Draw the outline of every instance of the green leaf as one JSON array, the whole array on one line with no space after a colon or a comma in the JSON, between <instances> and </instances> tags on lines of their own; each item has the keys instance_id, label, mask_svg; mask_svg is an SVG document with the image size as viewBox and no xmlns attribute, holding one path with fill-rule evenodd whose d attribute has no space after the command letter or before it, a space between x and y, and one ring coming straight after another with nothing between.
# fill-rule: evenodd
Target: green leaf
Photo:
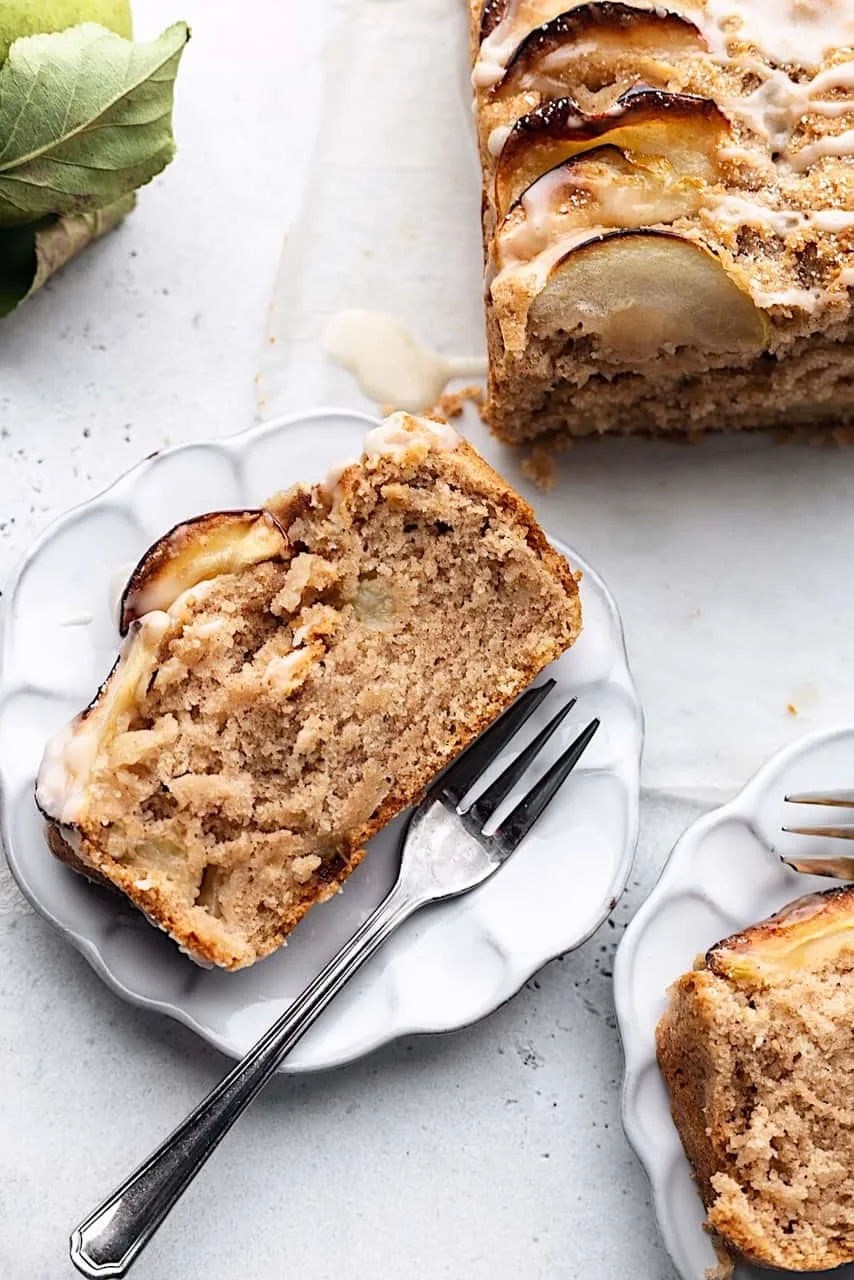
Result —
<instances>
[{"instance_id":1,"label":"green leaf","mask_svg":"<svg viewBox=\"0 0 854 1280\"><path fill-rule=\"evenodd\" d=\"M52 274L80 253L94 240L116 227L134 206L136 198L133 192L104 209L59 218L51 217L36 223L0 230L0 317L6 316L44 284Z\"/></svg>"},{"instance_id":2,"label":"green leaf","mask_svg":"<svg viewBox=\"0 0 854 1280\"><path fill-rule=\"evenodd\" d=\"M14 40L20 37L59 31L83 22L95 22L127 38L132 37L132 18L129 0L38 0L37 5L31 0L0 0L0 61L4 61Z\"/></svg>"},{"instance_id":3,"label":"green leaf","mask_svg":"<svg viewBox=\"0 0 854 1280\"><path fill-rule=\"evenodd\" d=\"M189 30L185 23L177 23L152 42L136 45L95 24L86 23L59 33L16 39L0 72L0 227L34 221L46 215L102 209L154 178L169 162L174 154L171 120L174 79Z\"/></svg>"}]
</instances>

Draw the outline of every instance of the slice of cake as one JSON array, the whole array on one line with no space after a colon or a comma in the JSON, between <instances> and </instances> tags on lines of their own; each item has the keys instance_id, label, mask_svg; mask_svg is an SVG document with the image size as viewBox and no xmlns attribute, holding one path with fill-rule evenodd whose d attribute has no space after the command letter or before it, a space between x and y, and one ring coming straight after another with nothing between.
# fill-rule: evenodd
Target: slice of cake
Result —
<instances>
[{"instance_id":1,"label":"slice of cake","mask_svg":"<svg viewBox=\"0 0 854 1280\"><path fill-rule=\"evenodd\" d=\"M273 951L311 906L333 894L363 856L367 840L422 792L433 776L579 635L580 605L575 575L538 528L531 509L449 426L398 414L368 434L364 454L312 489L299 486L270 500L263 510L216 513L183 524L155 544L138 566L123 597L121 625L125 638L119 660L90 707L47 745L36 790L53 852L87 876L116 886L195 958L233 970Z\"/></svg>"},{"instance_id":2,"label":"slice of cake","mask_svg":"<svg viewBox=\"0 0 854 1280\"><path fill-rule=\"evenodd\" d=\"M826 1270L854 1260L854 887L844 887L800 899L771 918L717 944L671 987L669 1006L657 1029L658 1060L670 1093L673 1116L707 1208L709 1225L731 1246L756 1263L793 1271Z\"/></svg>"},{"instance_id":3,"label":"slice of cake","mask_svg":"<svg viewBox=\"0 0 854 1280\"><path fill-rule=\"evenodd\" d=\"M854 423L854 332L850 310L854 276L854 19L848 6L812 0L784 0L773 14L758 0L657 4L539 0L470 0L473 81L482 166L489 383L486 413L494 432L507 443L561 441L593 433L658 433L803 425L831 427Z\"/></svg>"}]
</instances>

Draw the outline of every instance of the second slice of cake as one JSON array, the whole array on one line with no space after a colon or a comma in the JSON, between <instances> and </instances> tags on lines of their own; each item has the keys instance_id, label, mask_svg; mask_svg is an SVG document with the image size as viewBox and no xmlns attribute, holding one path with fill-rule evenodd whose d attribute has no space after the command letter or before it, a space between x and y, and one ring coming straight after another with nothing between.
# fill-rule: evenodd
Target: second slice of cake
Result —
<instances>
[{"instance_id":1,"label":"second slice of cake","mask_svg":"<svg viewBox=\"0 0 854 1280\"><path fill-rule=\"evenodd\" d=\"M36 789L53 852L85 875L117 887L195 958L233 970L274 951L309 908L334 892L363 856L366 841L397 813L548 664L573 643L582 625L576 577L534 521L532 510L449 426L398 414L368 435L364 453L313 488L297 486L255 511L214 513L179 526L148 551L131 579L122 604L122 655L93 703L47 746Z\"/></svg>"},{"instance_id":2,"label":"second slice of cake","mask_svg":"<svg viewBox=\"0 0 854 1280\"><path fill-rule=\"evenodd\" d=\"M854 888L849 886L801 898L774 916L716 944L670 988L669 1005L657 1028L657 1057L669 1091L673 1116L708 1211L708 1225L742 1255L759 1264L792 1271L819 1271L854 1262L854 1194L850 1177L854 1154L854 1032Z\"/></svg>"}]
</instances>

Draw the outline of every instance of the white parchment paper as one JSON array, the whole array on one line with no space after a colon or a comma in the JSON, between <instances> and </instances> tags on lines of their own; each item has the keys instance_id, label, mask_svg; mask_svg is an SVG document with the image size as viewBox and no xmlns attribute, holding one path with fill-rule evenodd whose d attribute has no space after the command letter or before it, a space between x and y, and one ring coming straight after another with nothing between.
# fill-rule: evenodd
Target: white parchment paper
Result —
<instances>
[{"instance_id":1,"label":"white parchment paper","mask_svg":"<svg viewBox=\"0 0 854 1280\"><path fill-rule=\"evenodd\" d=\"M476 445L533 503L544 526L588 556L609 581L623 613L631 657L647 712L646 791L667 798L713 803L732 793L771 751L805 731L854 720L854 592L850 567L854 540L854 450L733 437L710 438L699 445L615 440L579 444L561 460L558 483L550 493L540 493L520 473L520 456L493 441L473 412L463 426ZM458 0L340 0L333 13L325 64L326 89L312 172L302 209L283 252L258 385L258 410L261 417L327 403L370 409L349 375L333 366L318 341L328 318L342 307L386 309L407 323L419 339L452 356L483 351L478 174L470 121L464 5Z\"/></svg>"}]
</instances>

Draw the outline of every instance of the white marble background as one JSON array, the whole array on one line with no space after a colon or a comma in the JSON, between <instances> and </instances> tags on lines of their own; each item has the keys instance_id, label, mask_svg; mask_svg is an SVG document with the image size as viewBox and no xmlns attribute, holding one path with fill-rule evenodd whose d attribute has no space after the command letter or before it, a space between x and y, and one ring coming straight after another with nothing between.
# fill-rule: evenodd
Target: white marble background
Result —
<instances>
[{"instance_id":1,"label":"white marble background","mask_svg":"<svg viewBox=\"0 0 854 1280\"><path fill-rule=\"evenodd\" d=\"M538 496L521 478L515 461L489 443L487 450L536 502L545 524L596 562L620 601L649 724L642 836L631 887L609 923L576 954L555 963L485 1023L452 1035L400 1043L351 1068L321 1077L275 1080L220 1149L133 1271L142 1280L258 1280L262 1278L534 1280L674 1279L657 1237L645 1180L620 1131L620 1054L610 984L614 948L680 830L704 808L730 794L770 751L804 730L854 718L854 678L848 656L854 613L849 576L854 452L720 442L699 447L604 444L571 452L555 492ZM324 35L333 13L322 0L136 0L137 32L148 36L177 16L187 16L195 31L181 70L175 119L181 152L172 167L144 193L131 220L0 327L0 580L6 581L30 542L51 518L163 444L230 433L252 423L271 371L268 310L286 231L298 218L320 125ZM5 1280L69 1280L68 1231L214 1083L227 1064L182 1027L122 1004L22 900L0 867L0 1275ZM449 308L446 328L397 239L387 239L422 337L456 354L459 318L478 312L468 284L453 276L437 297ZM353 0L339 9L380 33L396 0ZM428 58L432 0L408 0ZM411 244L432 235L429 220L416 209L403 238ZM375 306L377 272L349 302ZM359 223L360 214L341 196L340 225ZM288 401L280 382L272 399Z\"/></svg>"}]
</instances>

